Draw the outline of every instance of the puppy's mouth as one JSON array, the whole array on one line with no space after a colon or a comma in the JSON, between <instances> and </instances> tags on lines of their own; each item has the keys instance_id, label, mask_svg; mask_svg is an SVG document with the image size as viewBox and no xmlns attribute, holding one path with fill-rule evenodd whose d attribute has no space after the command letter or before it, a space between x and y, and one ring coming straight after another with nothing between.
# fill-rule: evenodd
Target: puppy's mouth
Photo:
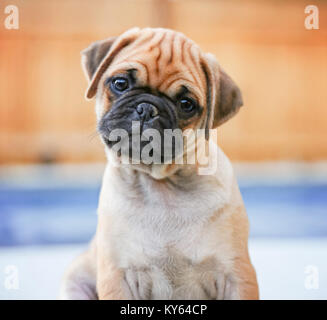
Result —
<instances>
[{"instance_id":1,"label":"puppy's mouth","mask_svg":"<svg viewBox=\"0 0 327 320\"><path fill-rule=\"evenodd\" d=\"M103 116L98 125L98 129L106 146L119 157L127 158L145 164L151 164L155 163L162 164L173 159L182 152L181 147L176 148L176 142L177 117L173 103L167 99L146 93L141 94L129 94L123 97L113 104L110 110ZM177 146L183 145L179 140Z\"/></svg>"},{"instance_id":2,"label":"puppy's mouth","mask_svg":"<svg viewBox=\"0 0 327 320\"><path fill-rule=\"evenodd\" d=\"M101 135L102 139L107 147L110 149L115 145L115 144L120 142L121 139L119 139L119 141L112 141L108 138L106 136L102 135L102 137Z\"/></svg>"},{"instance_id":3,"label":"puppy's mouth","mask_svg":"<svg viewBox=\"0 0 327 320\"><path fill-rule=\"evenodd\" d=\"M174 159L177 153L176 142L176 136L173 138L166 135L168 134L162 135L155 129L146 129L139 134L137 133L128 133L127 131L122 135L112 137L104 135L101 136L106 146L119 157L122 157L145 164L162 164ZM152 135L154 130L157 134ZM182 143L178 144L182 146Z\"/></svg>"},{"instance_id":4,"label":"puppy's mouth","mask_svg":"<svg viewBox=\"0 0 327 320\"><path fill-rule=\"evenodd\" d=\"M141 159L142 153L142 149L143 151L142 144L139 149L140 151L139 153L137 150L129 148L128 147L129 151L127 154L122 154L122 148L117 149L117 156L120 157L123 155L128 156L129 159L134 160L138 159L141 163L142 157ZM120 141L121 143L121 139L118 141L111 141L107 138L106 137L102 137L104 142L106 146L110 149L114 148ZM152 147L148 152L148 156L151 157L155 156L154 155L154 151ZM160 163L164 163L164 157L161 157L160 159ZM135 155L133 157L133 153L136 154L137 154L141 155L135 159Z\"/></svg>"}]
</instances>

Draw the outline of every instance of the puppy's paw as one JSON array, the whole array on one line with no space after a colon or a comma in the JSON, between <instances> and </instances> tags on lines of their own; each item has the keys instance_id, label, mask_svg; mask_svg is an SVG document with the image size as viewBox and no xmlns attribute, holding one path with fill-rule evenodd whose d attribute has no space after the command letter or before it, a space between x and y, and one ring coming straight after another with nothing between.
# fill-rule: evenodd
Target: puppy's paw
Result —
<instances>
[{"instance_id":1,"label":"puppy's paw","mask_svg":"<svg viewBox=\"0 0 327 320\"><path fill-rule=\"evenodd\" d=\"M219 300L236 300L240 299L239 293L238 284L237 280L233 275L224 273L223 272L218 274L216 278L216 290L217 294L216 299Z\"/></svg>"},{"instance_id":2,"label":"puppy's paw","mask_svg":"<svg viewBox=\"0 0 327 320\"><path fill-rule=\"evenodd\" d=\"M152 289L152 280L149 273L149 270L143 269L130 268L125 270L125 274L124 281L128 292L127 294L129 299L136 300L147 300L151 299Z\"/></svg>"},{"instance_id":3,"label":"puppy's paw","mask_svg":"<svg viewBox=\"0 0 327 320\"><path fill-rule=\"evenodd\" d=\"M212 281L202 281L200 285L202 293L202 297L198 299L212 300L215 300L218 294L217 289L216 283L214 279L210 280Z\"/></svg>"}]
</instances>

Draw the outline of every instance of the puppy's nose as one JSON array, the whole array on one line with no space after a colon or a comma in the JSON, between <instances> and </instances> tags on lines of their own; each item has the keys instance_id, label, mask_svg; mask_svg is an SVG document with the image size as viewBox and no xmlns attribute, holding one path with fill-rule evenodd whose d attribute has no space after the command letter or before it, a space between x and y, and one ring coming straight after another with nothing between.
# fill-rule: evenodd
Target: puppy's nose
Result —
<instances>
[{"instance_id":1,"label":"puppy's nose","mask_svg":"<svg viewBox=\"0 0 327 320\"><path fill-rule=\"evenodd\" d=\"M156 117L154 116L158 115L158 110L155 106L150 103L144 103L144 102L137 105L136 110L141 118L142 118L146 121L151 120L149 119Z\"/></svg>"}]
</instances>

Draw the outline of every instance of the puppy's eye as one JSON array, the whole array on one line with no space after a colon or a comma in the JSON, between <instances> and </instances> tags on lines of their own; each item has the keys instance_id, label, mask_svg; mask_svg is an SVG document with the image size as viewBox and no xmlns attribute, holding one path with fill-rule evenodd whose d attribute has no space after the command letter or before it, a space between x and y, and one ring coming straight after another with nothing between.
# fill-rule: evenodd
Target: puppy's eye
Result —
<instances>
[{"instance_id":1,"label":"puppy's eye","mask_svg":"<svg viewBox=\"0 0 327 320\"><path fill-rule=\"evenodd\" d=\"M129 87L129 83L127 79L125 78L120 77L118 78L114 78L112 81L112 87L115 91L122 92L128 89Z\"/></svg>"},{"instance_id":2,"label":"puppy's eye","mask_svg":"<svg viewBox=\"0 0 327 320\"><path fill-rule=\"evenodd\" d=\"M188 98L182 98L180 101L180 106L183 112L190 113L195 110L196 105L194 101L192 99Z\"/></svg>"}]
</instances>

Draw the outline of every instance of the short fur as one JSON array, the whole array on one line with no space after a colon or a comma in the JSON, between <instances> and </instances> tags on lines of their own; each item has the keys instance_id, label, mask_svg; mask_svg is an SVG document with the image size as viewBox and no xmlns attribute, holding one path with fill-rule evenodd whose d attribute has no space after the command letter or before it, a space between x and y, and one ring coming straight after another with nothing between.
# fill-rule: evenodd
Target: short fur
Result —
<instances>
[{"instance_id":1,"label":"short fur","mask_svg":"<svg viewBox=\"0 0 327 320\"><path fill-rule=\"evenodd\" d=\"M242 104L241 92L233 81L220 67L212 55L203 53L197 45L182 34L168 29L134 28L118 37L97 42L83 51L83 66L89 85L86 96L90 98L96 96L96 112L99 123L114 107L116 99L106 85L106 78L132 69L137 75L137 88L149 88L152 95L164 95L172 101L182 87L186 87L190 95L197 100L203 111L186 120L176 115L181 130L207 128L206 139L200 141L216 151L218 166L213 175L198 175L199 164L190 165L162 164L149 166L135 165L114 166L108 162L104 175L98 210L98 226L96 234L89 249L71 265L65 276L60 295L64 299L258 299L258 289L256 275L248 254L248 220L244 206L230 162L216 144L209 139L208 130L223 123L236 113ZM107 145L105 149L109 160L113 156Z\"/></svg>"}]
</instances>

